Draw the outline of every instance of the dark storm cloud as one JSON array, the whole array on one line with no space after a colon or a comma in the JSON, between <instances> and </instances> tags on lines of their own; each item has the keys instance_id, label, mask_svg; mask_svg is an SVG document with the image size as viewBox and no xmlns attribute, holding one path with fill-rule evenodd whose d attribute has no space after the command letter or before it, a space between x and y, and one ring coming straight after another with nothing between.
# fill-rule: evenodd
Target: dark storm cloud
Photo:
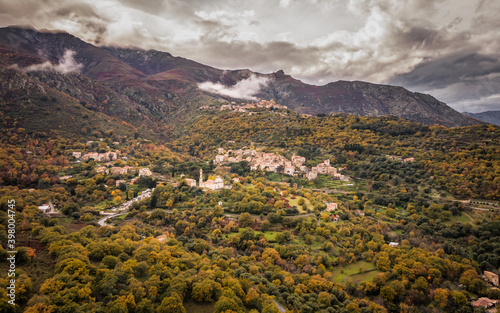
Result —
<instances>
[{"instance_id":1,"label":"dark storm cloud","mask_svg":"<svg viewBox=\"0 0 500 313\"><path fill-rule=\"evenodd\" d=\"M462 52L455 55L451 55L428 61L418 65L415 69L410 72L392 78L389 82L395 84L409 85L415 87L420 87L431 86L437 89L462 82L467 83L472 83L494 74L500 74L500 61L497 56L492 56L482 55L472 52Z\"/></svg>"},{"instance_id":2,"label":"dark storm cloud","mask_svg":"<svg viewBox=\"0 0 500 313\"><path fill-rule=\"evenodd\" d=\"M469 51L465 51L452 55L443 57L438 59L430 60L419 65L412 71L392 78L388 83L406 86L411 89L432 94L441 99L447 99L457 110L464 111L499 110L500 108L499 100L500 88L500 60L499 55L484 55Z\"/></svg>"}]
</instances>

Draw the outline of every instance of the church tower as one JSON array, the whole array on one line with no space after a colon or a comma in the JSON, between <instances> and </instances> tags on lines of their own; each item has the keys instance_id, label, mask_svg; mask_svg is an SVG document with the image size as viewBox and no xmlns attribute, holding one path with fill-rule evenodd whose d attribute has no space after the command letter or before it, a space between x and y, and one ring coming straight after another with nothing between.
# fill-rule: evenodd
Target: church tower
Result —
<instances>
[{"instance_id":1,"label":"church tower","mask_svg":"<svg viewBox=\"0 0 500 313\"><path fill-rule=\"evenodd\" d=\"M203 173L201 168L200 167L200 173L199 182L199 186L201 189L203 182Z\"/></svg>"}]
</instances>

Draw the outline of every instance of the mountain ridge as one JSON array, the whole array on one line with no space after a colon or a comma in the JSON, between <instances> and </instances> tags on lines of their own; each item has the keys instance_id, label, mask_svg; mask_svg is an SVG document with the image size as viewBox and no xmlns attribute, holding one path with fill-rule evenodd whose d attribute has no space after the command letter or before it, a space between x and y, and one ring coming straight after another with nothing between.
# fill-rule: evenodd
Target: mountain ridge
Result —
<instances>
[{"instance_id":1,"label":"mountain ridge","mask_svg":"<svg viewBox=\"0 0 500 313\"><path fill-rule=\"evenodd\" d=\"M487 123L491 123L500 126L500 111L484 111L486 112L475 113L463 112L463 114L467 115Z\"/></svg>"},{"instance_id":2,"label":"mountain ridge","mask_svg":"<svg viewBox=\"0 0 500 313\"><path fill-rule=\"evenodd\" d=\"M175 123L195 113L200 106L219 103L223 101L248 100L248 96L240 98L201 90L199 84L208 82L220 88L235 88L240 82L253 78L264 82L250 98L256 99L273 100L297 112L315 115L319 114L346 113L370 116L394 115L412 121L429 125L438 124L450 127L473 125L481 122L455 111L444 103L429 95L412 92L400 86L381 85L360 81L338 81L319 86L307 84L281 71L267 74L258 73L247 69L231 70L223 70L157 50L146 50L138 48L106 47L95 46L65 32L45 32L24 28L9 27L0 29L0 66L10 67L14 64L24 67L48 61L54 64L60 61L68 50L74 51L74 61L82 65L80 75L87 77L117 94L126 97L121 103L130 110L140 111L151 118L152 123ZM127 116L122 116L123 120L130 121Z\"/></svg>"}]
</instances>

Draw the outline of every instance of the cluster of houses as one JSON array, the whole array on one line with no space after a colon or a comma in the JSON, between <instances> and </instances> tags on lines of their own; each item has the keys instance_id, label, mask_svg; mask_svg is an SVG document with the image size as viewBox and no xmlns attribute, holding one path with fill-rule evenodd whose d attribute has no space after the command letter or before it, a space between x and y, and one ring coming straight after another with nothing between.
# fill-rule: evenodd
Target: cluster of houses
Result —
<instances>
[{"instance_id":1,"label":"cluster of houses","mask_svg":"<svg viewBox=\"0 0 500 313\"><path fill-rule=\"evenodd\" d=\"M114 164L110 162L117 160L121 151L117 150L115 151L110 151L102 153L94 152L83 154L79 151L72 152L72 156L79 161L87 161L91 159L95 160L97 162L108 162L96 168L97 173L101 173L115 175L125 175L131 172L135 172L137 169L131 166L125 166L121 167L117 166L113 166ZM148 168L139 168L138 171L138 176L152 176L152 171ZM126 159L123 156L122 159ZM115 143L118 144L118 142ZM63 177L60 178L63 179Z\"/></svg>"},{"instance_id":2,"label":"cluster of houses","mask_svg":"<svg viewBox=\"0 0 500 313\"><path fill-rule=\"evenodd\" d=\"M317 178L318 174L330 175L331 176L337 179L344 181L349 181L348 177L339 173L338 172L337 168L331 166L330 164L330 160L324 160L324 161L316 166L311 168L311 170L306 172L305 176L308 180L312 180Z\"/></svg>"},{"instance_id":3,"label":"cluster of houses","mask_svg":"<svg viewBox=\"0 0 500 313\"><path fill-rule=\"evenodd\" d=\"M214 160L215 164L233 163L245 160L250 163L251 170L264 170L273 172L277 172L280 167L285 174L292 176L302 173L307 180L313 180L317 178L318 174L330 175L335 178L341 180L348 180L347 176L338 173L338 169L330 165L330 160L326 160L309 170L304 164L306 160L305 157L294 155L290 160L283 156L272 153L266 153L247 148L235 150L228 150L226 151L222 148L218 148L217 154Z\"/></svg>"},{"instance_id":4,"label":"cluster of houses","mask_svg":"<svg viewBox=\"0 0 500 313\"><path fill-rule=\"evenodd\" d=\"M325 212L331 212L335 211L338 207L338 205L339 204L331 202L333 203L325 203L327 207L326 206ZM340 221L340 218L338 214L331 214L330 217L331 221L336 223Z\"/></svg>"},{"instance_id":5,"label":"cluster of houses","mask_svg":"<svg viewBox=\"0 0 500 313\"><path fill-rule=\"evenodd\" d=\"M135 172L136 168L129 166L120 167L114 166L109 168L105 166L100 166L96 168L96 172L98 173L102 173L114 175L124 175L130 172ZM152 171L148 168L140 168L138 171L138 176L145 176L147 177L152 175Z\"/></svg>"},{"instance_id":6,"label":"cluster of houses","mask_svg":"<svg viewBox=\"0 0 500 313\"><path fill-rule=\"evenodd\" d=\"M481 297L471 303L473 307L480 307L484 308L487 312L497 312L497 306L500 302L500 300L496 299L490 299L486 297ZM499 276L496 274L492 272L488 271L484 271L482 277L489 285L493 288L497 289L499 285Z\"/></svg>"},{"instance_id":7,"label":"cluster of houses","mask_svg":"<svg viewBox=\"0 0 500 313\"><path fill-rule=\"evenodd\" d=\"M87 153L82 156L82 152L72 152L72 156L83 161L87 161L91 159L96 160L94 161L101 162L112 161L117 160L118 155L119 151L113 152L109 151L111 152L100 153L96 152L91 153Z\"/></svg>"},{"instance_id":8,"label":"cluster of houses","mask_svg":"<svg viewBox=\"0 0 500 313\"><path fill-rule=\"evenodd\" d=\"M296 174L296 167L301 171L305 171L308 169L303 164L306 159L300 156L292 156L291 161L281 155L277 155L273 153L269 153L259 152L254 149L242 149L225 151L221 147L217 150L219 154L215 156L214 163L216 164L233 163L245 160L250 163L251 170L263 170L277 172L279 167L281 167L284 173L292 176Z\"/></svg>"},{"instance_id":9,"label":"cluster of houses","mask_svg":"<svg viewBox=\"0 0 500 313\"><path fill-rule=\"evenodd\" d=\"M278 104L273 100L267 101L269 100L261 100L258 102L253 103L237 104L236 102L232 102L229 104L224 104L218 109L222 111L227 110L237 112L248 112L248 110L253 109L261 108L268 109L288 109L287 106ZM218 107L212 106L203 106L199 109L215 109Z\"/></svg>"}]
</instances>

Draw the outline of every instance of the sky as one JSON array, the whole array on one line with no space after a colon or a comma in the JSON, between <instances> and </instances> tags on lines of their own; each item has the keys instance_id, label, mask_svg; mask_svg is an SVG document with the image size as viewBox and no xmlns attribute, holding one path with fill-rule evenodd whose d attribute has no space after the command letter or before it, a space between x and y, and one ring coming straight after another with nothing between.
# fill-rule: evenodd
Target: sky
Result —
<instances>
[{"instance_id":1,"label":"sky","mask_svg":"<svg viewBox=\"0 0 500 313\"><path fill-rule=\"evenodd\" d=\"M30 25L38 29L63 30L96 45L131 46L164 51L222 69L248 69L263 73L282 71L307 83L320 85L339 80L359 80L384 84L399 85L411 90L430 94L459 111L478 112L500 109L500 34L500 0L248 0L223 0L219 1L201 0L103 0L97 1L75 0L0 0L0 26Z\"/></svg>"}]
</instances>

